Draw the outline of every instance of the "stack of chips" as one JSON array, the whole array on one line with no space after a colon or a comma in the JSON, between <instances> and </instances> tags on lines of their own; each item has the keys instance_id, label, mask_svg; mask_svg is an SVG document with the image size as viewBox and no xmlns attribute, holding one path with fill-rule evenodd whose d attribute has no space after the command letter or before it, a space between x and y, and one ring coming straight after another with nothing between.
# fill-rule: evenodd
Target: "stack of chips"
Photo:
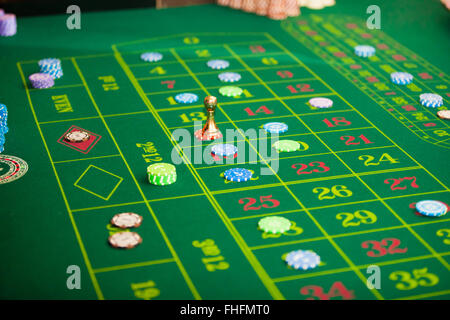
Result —
<instances>
[{"instance_id":1,"label":"stack of chips","mask_svg":"<svg viewBox=\"0 0 450 320\"><path fill-rule=\"evenodd\" d=\"M0 36L7 37L15 35L17 32L17 25L16 16L13 14L5 14L3 9L0 9Z\"/></svg>"},{"instance_id":2,"label":"stack of chips","mask_svg":"<svg viewBox=\"0 0 450 320\"><path fill-rule=\"evenodd\" d=\"M59 59L51 58L46 58L48 59L43 59L38 62L40 69L40 73L45 73L51 75L54 79L58 79L62 77L63 73L61 65L61 61Z\"/></svg>"},{"instance_id":3,"label":"stack of chips","mask_svg":"<svg viewBox=\"0 0 450 320\"><path fill-rule=\"evenodd\" d=\"M246 12L253 13L269 17L270 19L281 20L291 17L300 15L300 7L306 7L312 9L322 9L327 6L332 6L335 4L335 0L217 0L218 5L228 6L234 9L240 9Z\"/></svg>"},{"instance_id":4,"label":"stack of chips","mask_svg":"<svg viewBox=\"0 0 450 320\"><path fill-rule=\"evenodd\" d=\"M288 17L293 16L298 16L300 13L299 5L297 4L297 0L218 0L217 3L223 6L229 6L234 9L240 9L247 12L251 13L255 13L259 15L263 15L275 20L282 20Z\"/></svg>"},{"instance_id":5,"label":"stack of chips","mask_svg":"<svg viewBox=\"0 0 450 320\"><path fill-rule=\"evenodd\" d=\"M7 109L5 105L0 103L0 153L2 153L4 151L5 135L8 131L7 122L7 115L8 117Z\"/></svg>"},{"instance_id":6,"label":"stack of chips","mask_svg":"<svg viewBox=\"0 0 450 320\"><path fill-rule=\"evenodd\" d=\"M42 89L49 88L54 86L54 80L52 76L48 74L44 73L35 73L31 75L28 77L33 88Z\"/></svg>"},{"instance_id":7,"label":"stack of chips","mask_svg":"<svg viewBox=\"0 0 450 320\"><path fill-rule=\"evenodd\" d=\"M177 179L176 169L174 165L166 163L159 163L148 166L147 171L149 181L151 184L160 186L169 185L175 183Z\"/></svg>"}]
</instances>

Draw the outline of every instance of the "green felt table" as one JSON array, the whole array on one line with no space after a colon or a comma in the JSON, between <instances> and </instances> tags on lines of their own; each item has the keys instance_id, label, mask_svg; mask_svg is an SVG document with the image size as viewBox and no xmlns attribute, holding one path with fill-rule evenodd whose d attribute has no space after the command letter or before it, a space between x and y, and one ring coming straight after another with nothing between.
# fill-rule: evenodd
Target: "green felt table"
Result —
<instances>
[{"instance_id":1,"label":"green felt table","mask_svg":"<svg viewBox=\"0 0 450 320\"><path fill-rule=\"evenodd\" d=\"M443 96L447 107L449 94L449 13L436 1L391 1L381 5L381 30L365 28L367 1L337 1L337 5L318 11L303 8L301 16L281 22L216 5L159 10L135 10L81 14L81 30L67 30L66 15L18 19L18 35L1 39L1 72L0 101L8 106L9 118L0 175L8 169L7 155L22 158L30 167L23 177L0 186L2 229L1 236L0 298L9 299L446 299L450 297L449 261L450 227L448 215L433 219L415 214L414 203L431 198L448 203L450 130L448 121L437 118L435 109L423 107L417 99L420 93L433 92ZM209 147L218 141L198 143L191 135L206 117L202 101L207 94L218 97L216 120L223 133L235 130L239 156L228 163L212 160ZM135 211L145 218L136 230L144 240L141 245L128 251L109 247L107 238L120 230L108 224L114 213ZM61 58L64 75L51 89L32 89L26 78L39 69L36 61L48 57ZM271 120L287 123L290 129L279 136L300 142L300 151L279 154L269 147L272 140L256 131ZM229 60L229 71L239 72L243 78L236 84L245 91L238 97L223 97L218 90L224 84L217 78L221 71L207 68L206 61L216 58ZM146 167L155 162L177 162L181 153L183 162L177 166L178 182L161 188L147 183ZM290 269L283 260L287 252L298 250L312 250L321 256L321 265L308 271ZM276 235L263 233L256 227L262 216L284 216L292 222L290 231ZM226 183L221 173L235 166L254 170L251 181ZM91 132L91 139L84 144L68 143L62 138L66 132L78 128ZM392 71L408 71L414 75L414 82L407 86L394 85L388 78ZM361 42L377 47L377 54L368 60L353 55L353 47ZM68 289L68 266L80 267L81 289ZM332 109L316 109L307 103L313 97L327 97L334 101ZM174 95L188 91L199 95L199 101L188 105L176 103ZM370 290L365 283L372 265L378 266L379 287ZM140 60L141 52L156 51L165 55L162 61L150 63Z\"/></svg>"}]
</instances>

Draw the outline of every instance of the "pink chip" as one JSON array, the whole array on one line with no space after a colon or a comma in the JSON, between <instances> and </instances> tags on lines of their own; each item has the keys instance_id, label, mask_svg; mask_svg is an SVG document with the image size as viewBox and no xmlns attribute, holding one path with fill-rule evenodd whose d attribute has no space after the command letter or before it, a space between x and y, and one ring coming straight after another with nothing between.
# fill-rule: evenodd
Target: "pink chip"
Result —
<instances>
[{"instance_id":1,"label":"pink chip","mask_svg":"<svg viewBox=\"0 0 450 320\"><path fill-rule=\"evenodd\" d=\"M319 97L317 98L313 98L309 100L309 104L314 107L319 108L328 108L332 107L333 103L333 101L332 100L328 98Z\"/></svg>"},{"instance_id":2,"label":"pink chip","mask_svg":"<svg viewBox=\"0 0 450 320\"><path fill-rule=\"evenodd\" d=\"M0 9L0 16L4 15L4 10L2 9Z\"/></svg>"}]
</instances>

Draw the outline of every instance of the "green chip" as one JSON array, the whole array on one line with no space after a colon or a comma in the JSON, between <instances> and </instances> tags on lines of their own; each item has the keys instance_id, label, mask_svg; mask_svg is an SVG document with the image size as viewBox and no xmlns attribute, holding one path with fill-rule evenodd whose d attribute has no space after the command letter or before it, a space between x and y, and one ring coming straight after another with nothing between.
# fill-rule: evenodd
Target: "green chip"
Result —
<instances>
[{"instance_id":1,"label":"green chip","mask_svg":"<svg viewBox=\"0 0 450 320\"><path fill-rule=\"evenodd\" d=\"M149 174L148 177L150 183L154 185L162 186L169 185L175 183L177 179L177 175L176 174L163 176L157 176Z\"/></svg>"},{"instance_id":2,"label":"green chip","mask_svg":"<svg viewBox=\"0 0 450 320\"><path fill-rule=\"evenodd\" d=\"M275 142L273 146L278 152L292 152L296 151L300 149L300 145L298 142L291 140L280 140L276 142Z\"/></svg>"},{"instance_id":3,"label":"green chip","mask_svg":"<svg viewBox=\"0 0 450 320\"><path fill-rule=\"evenodd\" d=\"M176 169L174 165L166 163L159 163L157 164L153 164L147 167L147 172L149 175L156 176L164 176L176 174Z\"/></svg>"},{"instance_id":4,"label":"green chip","mask_svg":"<svg viewBox=\"0 0 450 320\"><path fill-rule=\"evenodd\" d=\"M263 219L259 220L258 225L259 229L265 232L270 233L276 234L279 233L283 233L289 230L291 226L291 222L287 219L283 217L275 216L268 216L270 217L261 218Z\"/></svg>"},{"instance_id":5,"label":"green chip","mask_svg":"<svg viewBox=\"0 0 450 320\"><path fill-rule=\"evenodd\" d=\"M242 94L243 90L239 87L235 86L224 86L219 89L220 94L224 95L222 96L233 97L238 96Z\"/></svg>"}]
</instances>

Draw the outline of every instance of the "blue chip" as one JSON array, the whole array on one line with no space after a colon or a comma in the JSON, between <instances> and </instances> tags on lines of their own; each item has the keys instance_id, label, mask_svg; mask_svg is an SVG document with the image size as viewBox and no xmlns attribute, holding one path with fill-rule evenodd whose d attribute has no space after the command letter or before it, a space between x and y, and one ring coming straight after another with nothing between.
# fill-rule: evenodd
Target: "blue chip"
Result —
<instances>
[{"instance_id":1,"label":"blue chip","mask_svg":"<svg viewBox=\"0 0 450 320\"><path fill-rule=\"evenodd\" d=\"M224 60L223 60L217 59L219 60L209 60L207 63L208 67L212 68L213 69L218 70L228 68L230 64L228 61Z\"/></svg>"},{"instance_id":2,"label":"blue chip","mask_svg":"<svg viewBox=\"0 0 450 320\"><path fill-rule=\"evenodd\" d=\"M155 62L159 61L163 59L163 55L161 53L155 52L146 52L142 54L141 55L141 59L147 62Z\"/></svg>"},{"instance_id":3,"label":"blue chip","mask_svg":"<svg viewBox=\"0 0 450 320\"><path fill-rule=\"evenodd\" d=\"M439 107L443 105L443 99L441 95L430 93L424 93L419 96L421 104L427 107Z\"/></svg>"},{"instance_id":4,"label":"blue chip","mask_svg":"<svg viewBox=\"0 0 450 320\"><path fill-rule=\"evenodd\" d=\"M224 157L225 156L232 156L236 154L238 150L239 149L235 146L231 144L218 144L212 146L211 150L213 154Z\"/></svg>"},{"instance_id":5,"label":"blue chip","mask_svg":"<svg viewBox=\"0 0 450 320\"><path fill-rule=\"evenodd\" d=\"M411 73L403 72L395 72L390 74L391 80L393 83L401 85L404 85L412 83L413 79L413 75L409 74Z\"/></svg>"},{"instance_id":6,"label":"blue chip","mask_svg":"<svg viewBox=\"0 0 450 320\"><path fill-rule=\"evenodd\" d=\"M41 70L42 73L50 74L54 79L58 79L62 77L63 75L62 69L53 69L51 70Z\"/></svg>"},{"instance_id":7,"label":"blue chip","mask_svg":"<svg viewBox=\"0 0 450 320\"><path fill-rule=\"evenodd\" d=\"M175 100L179 103L188 104L194 103L194 102L198 101L198 97L196 94L190 93L182 93L175 96Z\"/></svg>"},{"instance_id":8,"label":"blue chip","mask_svg":"<svg viewBox=\"0 0 450 320\"><path fill-rule=\"evenodd\" d=\"M61 60L60 59L52 58L47 58L39 61L38 64L41 68L41 69L45 69L60 68L61 64Z\"/></svg>"},{"instance_id":9,"label":"blue chip","mask_svg":"<svg viewBox=\"0 0 450 320\"><path fill-rule=\"evenodd\" d=\"M446 214L448 210L447 206L443 203L439 201L431 200L424 200L416 203L416 211L425 216L430 216L435 217L442 216Z\"/></svg>"},{"instance_id":10,"label":"blue chip","mask_svg":"<svg viewBox=\"0 0 450 320\"><path fill-rule=\"evenodd\" d=\"M307 270L312 269L316 267L320 264L320 256L314 252L310 250L298 250L289 252L285 258L286 263L290 266L298 270Z\"/></svg>"},{"instance_id":11,"label":"blue chip","mask_svg":"<svg viewBox=\"0 0 450 320\"><path fill-rule=\"evenodd\" d=\"M376 51L374 47L367 45L359 45L354 48L355 50L355 54L361 57L365 57L366 58L374 55Z\"/></svg>"},{"instance_id":12,"label":"blue chip","mask_svg":"<svg viewBox=\"0 0 450 320\"><path fill-rule=\"evenodd\" d=\"M242 182L250 180L252 176L252 171L242 168L232 168L234 169L229 169L224 172L224 176L226 180L236 182Z\"/></svg>"},{"instance_id":13,"label":"blue chip","mask_svg":"<svg viewBox=\"0 0 450 320\"><path fill-rule=\"evenodd\" d=\"M235 82L240 80L241 79L241 75L239 73L231 72L223 72L218 75L219 79L223 82Z\"/></svg>"},{"instance_id":14,"label":"blue chip","mask_svg":"<svg viewBox=\"0 0 450 320\"><path fill-rule=\"evenodd\" d=\"M283 133L287 131L288 131L288 125L284 123L278 122L269 122L271 123L267 123L263 126L264 130L265 130L270 133Z\"/></svg>"}]
</instances>

